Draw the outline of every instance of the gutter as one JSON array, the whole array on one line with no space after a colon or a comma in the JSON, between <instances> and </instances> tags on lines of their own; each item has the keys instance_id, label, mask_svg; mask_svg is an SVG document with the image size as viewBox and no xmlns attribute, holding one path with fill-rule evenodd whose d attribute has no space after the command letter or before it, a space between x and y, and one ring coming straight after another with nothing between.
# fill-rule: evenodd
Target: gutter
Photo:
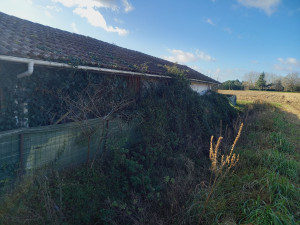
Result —
<instances>
[{"instance_id":1,"label":"gutter","mask_svg":"<svg viewBox=\"0 0 300 225\"><path fill-rule=\"evenodd\" d=\"M221 83L207 81L196 79L189 79L190 81L199 82L208 83L218 85Z\"/></svg>"},{"instance_id":2,"label":"gutter","mask_svg":"<svg viewBox=\"0 0 300 225\"><path fill-rule=\"evenodd\" d=\"M34 67L34 65L47 66L51 67L68 68L73 68L75 67L65 63L61 63L49 61L31 59L27 58L16 57L10 56L0 55L0 60L1 60L20 63L27 63L28 65L28 70L23 73L17 75L18 78L23 78L21 77L29 76L33 73ZM149 77L160 78L164 78L171 79L172 77L164 75L154 74L135 72L120 70L119 70L104 68L85 66L76 66L75 68L82 70L95 71L99 72L114 73L129 75L144 76ZM219 84L219 83L207 81L196 79L189 79L190 81L206 83L215 84Z\"/></svg>"},{"instance_id":3,"label":"gutter","mask_svg":"<svg viewBox=\"0 0 300 225\"><path fill-rule=\"evenodd\" d=\"M33 71L33 65L38 65L54 67L65 68L74 68L74 66L69 65L65 63L60 63L48 61L41 60L37 60L26 58L24 58L9 56L0 55L0 60L22 63L28 63L28 70L25 72L18 75L17 74L18 78L20 78L31 75ZM93 67L87 66L76 66L77 69L83 70L96 71L101 72L116 73L130 75L145 76L149 77L166 78L171 78L170 76L166 76L162 75L134 72L119 70L104 68Z\"/></svg>"},{"instance_id":4,"label":"gutter","mask_svg":"<svg viewBox=\"0 0 300 225\"><path fill-rule=\"evenodd\" d=\"M17 78L22 78L28 76L29 76L33 73L34 69L34 63L35 62L31 61L29 62L28 63L28 70L24 72L17 75Z\"/></svg>"}]
</instances>

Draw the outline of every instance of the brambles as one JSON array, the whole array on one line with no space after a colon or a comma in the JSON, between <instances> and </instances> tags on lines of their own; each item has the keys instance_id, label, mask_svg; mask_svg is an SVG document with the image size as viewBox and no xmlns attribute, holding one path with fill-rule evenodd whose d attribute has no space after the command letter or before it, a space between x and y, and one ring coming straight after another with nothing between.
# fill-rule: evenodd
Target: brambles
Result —
<instances>
[{"instance_id":1,"label":"brambles","mask_svg":"<svg viewBox=\"0 0 300 225\"><path fill-rule=\"evenodd\" d=\"M133 122L135 126L129 133L116 140L107 140L105 151L101 152L93 165L89 164L59 172L59 177L49 175L48 198L53 200L63 214L63 220L68 224L146 224L150 221L157 224L171 224L190 219L182 217L187 203L191 197L199 177L206 176L204 168L208 167L208 155L209 137L219 131L220 119L229 131L232 126L231 122L236 116L236 112L228 103L224 96L211 92L204 96L200 96L190 89L188 80L183 76L177 75L178 79L170 80L164 84L152 86L133 103L126 108L126 122ZM78 101L67 104L72 106L69 114L65 118L77 121L83 118L89 118L89 113L104 116L117 109L115 104L106 111L98 113L94 104L99 105L107 99L101 94L110 92L104 92L97 86L93 86L91 90L97 90L91 93L83 89L76 92L84 95L76 95ZM53 213L53 205L45 204L40 197L40 189L37 190L33 183L23 194L29 197L24 199L27 211L39 208L41 212L48 211ZM14 189L7 196L7 202L14 196ZM65 94L66 101L72 101L71 95ZM17 217L13 210L6 216ZM99 98L93 98L93 95L99 93ZM17 209L21 206L17 203L13 205ZM93 101L81 101L88 98ZM0 203L0 211L4 206ZM24 224L21 220L18 224Z\"/></svg>"},{"instance_id":2,"label":"brambles","mask_svg":"<svg viewBox=\"0 0 300 225\"><path fill-rule=\"evenodd\" d=\"M36 224L48 223L47 218L68 224L195 224L274 224L297 224L300 218L299 201L300 203L299 186L300 158L293 141L299 139L299 130L295 129L295 124L291 124L284 120L282 113L273 105L260 102L246 106L246 112L233 123L235 113L224 97L214 93L201 97L185 88L185 80L179 80L179 83L171 83L165 86L153 88L135 104L129 106L136 112L132 117L137 125L132 133L115 141L108 141L106 150L95 162L93 167L84 165L79 167L59 172L59 176L49 176L45 179L23 186L21 194L14 190L6 196L5 201L14 210L6 211L6 219L25 215L39 216ZM0 215L3 211L4 201L0 201ZM24 224L23 217L16 224ZM3 224L11 224L9 220L4 220ZM217 140L213 139L217 134L221 135ZM246 121L242 125L239 121Z\"/></svg>"}]
</instances>

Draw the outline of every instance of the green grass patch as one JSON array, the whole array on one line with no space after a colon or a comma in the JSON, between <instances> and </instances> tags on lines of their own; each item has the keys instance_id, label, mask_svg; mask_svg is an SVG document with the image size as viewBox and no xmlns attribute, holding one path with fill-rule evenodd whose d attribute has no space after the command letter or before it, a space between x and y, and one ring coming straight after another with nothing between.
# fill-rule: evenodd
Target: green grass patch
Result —
<instances>
[{"instance_id":1,"label":"green grass patch","mask_svg":"<svg viewBox=\"0 0 300 225\"><path fill-rule=\"evenodd\" d=\"M294 153L295 149L293 144L287 140L286 136L281 132L272 132L270 135L271 142L274 146L279 152L292 153Z\"/></svg>"},{"instance_id":2,"label":"green grass patch","mask_svg":"<svg viewBox=\"0 0 300 225\"><path fill-rule=\"evenodd\" d=\"M237 109L237 110L242 112L245 108L247 104L249 104L253 102L253 101L238 100L237 101L235 108Z\"/></svg>"},{"instance_id":3,"label":"green grass patch","mask_svg":"<svg viewBox=\"0 0 300 225\"><path fill-rule=\"evenodd\" d=\"M273 102L269 103L278 108L282 108L283 107L282 104L275 102Z\"/></svg>"},{"instance_id":4,"label":"green grass patch","mask_svg":"<svg viewBox=\"0 0 300 225\"><path fill-rule=\"evenodd\" d=\"M262 156L263 158L262 163L273 171L285 176L289 177L292 181L299 181L299 174L300 164L296 160L290 159L283 153L282 153L277 150L266 150Z\"/></svg>"},{"instance_id":5,"label":"green grass patch","mask_svg":"<svg viewBox=\"0 0 300 225\"><path fill-rule=\"evenodd\" d=\"M227 221L233 221L232 224L299 224L300 220L300 195L299 188L300 184L299 177L300 169L299 154L296 150L293 140L299 137L299 130L292 130L295 132L290 132L294 124L290 124L285 120L284 115L276 105L272 104L265 104L261 102L243 105L244 112L244 117L247 121L241 142L238 145L236 152L240 154L240 161L233 175L227 177L218 188L214 194L207 210L207 216L205 216L205 224L227 224ZM219 202L221 203L220 207L214 206Z\"/></svg>"}]
</instances>

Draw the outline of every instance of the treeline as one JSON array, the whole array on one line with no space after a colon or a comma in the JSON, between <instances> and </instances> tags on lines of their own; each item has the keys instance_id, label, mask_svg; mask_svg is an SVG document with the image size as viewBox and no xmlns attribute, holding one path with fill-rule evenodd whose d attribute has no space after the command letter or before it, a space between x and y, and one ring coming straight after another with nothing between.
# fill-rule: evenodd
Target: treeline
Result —
<instances>
[{"instance_id":1,"label":"treeline","mask_svg":"<svg viewBox=\"0 0 300 225\"><path fill-rule=\"evenodd\" d=\"M246 74L244 77L244 81L234 80L230 80L223 82L221 86L220 85L220 89L225 90L257 90L276 91L299 92L300 92L300 78L299 73L291 73L285 76L279 76L275 74L267 73L260 73L253 72Z\"/></svg>"},{"instance_id":2,"label":"treeline","mask_svg":"<svg viewBox=\"0 0 300 225\"><path fill-rule=\"evenodd\" d=\"M227 90L244 90L244 86L243 86L242 82L241 82L238 80L230 80L223 82L221 86L220 85L220 89Z\"/></svg>"}]
</instances>

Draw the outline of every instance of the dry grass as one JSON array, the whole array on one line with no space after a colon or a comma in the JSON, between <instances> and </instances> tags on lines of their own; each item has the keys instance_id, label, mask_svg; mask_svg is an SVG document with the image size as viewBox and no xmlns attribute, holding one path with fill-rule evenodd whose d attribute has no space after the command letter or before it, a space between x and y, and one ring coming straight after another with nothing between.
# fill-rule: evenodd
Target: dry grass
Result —
<instances>
[{"instance_id":1,"label":"dry grass","mask_svg":"<svg viewBox=\"0 0 300 225\"><path fill-rule=\"evenodd\" d=\"M247 91L227 90L218 90L218 93L225 94L229 94L236 95L238 100L240 101L244 101L253 102L257 100L262 100L268 102L277 104L281 105L284 110L291 113L296 115L300 120L300 93L275 92L261 91Z\"/></svg>"},{"instance_id":2,"label":"dry grass","mask_svg":"<svg viewBox=\"0 0 300 225\"><path fill-rule=\"evenodd\" d=\"M291 135L290 140L294 145L296 150L300 151L300 139L293 134L300 134L300 93L277 92L261 91L249 91L227 90L218 90L218 93L224 94L235 95L237 96L238 103L243 103L243 102L247 103L254 102L268 102L280 108L280 112L283 113L284 118L286 123L292 124L292 127L289 128L288 131Z\"/></svg>"},{"instance_id":3,"label":"dry grass","mask_svg":"<svg viewBox=\"0 0 300 225\"><path fill-rule=\"evenodd\" d=\"M212 195L215 191L216 189L222 181L227 175L233 167L235 167L239 160L239 154L233 153L235 147L241 135L241 134L243 127L243 123L241 123L239 127L239 130L237 135L232 146L229 154L228 155L222 154L221 157L221 161L219 158L219 150L221 142L223 138L224 137L219 137L217 142L214 146L213 141L214 136L211 136L210 145L209 156L211 163L211 176L209 184L208 194L204 203L203 210L198 222L198 224L202 224L202 219L206 209L208 202L209 202ZM214 174L214 179L213 177Z\"/></svg>"}]
</instances>

